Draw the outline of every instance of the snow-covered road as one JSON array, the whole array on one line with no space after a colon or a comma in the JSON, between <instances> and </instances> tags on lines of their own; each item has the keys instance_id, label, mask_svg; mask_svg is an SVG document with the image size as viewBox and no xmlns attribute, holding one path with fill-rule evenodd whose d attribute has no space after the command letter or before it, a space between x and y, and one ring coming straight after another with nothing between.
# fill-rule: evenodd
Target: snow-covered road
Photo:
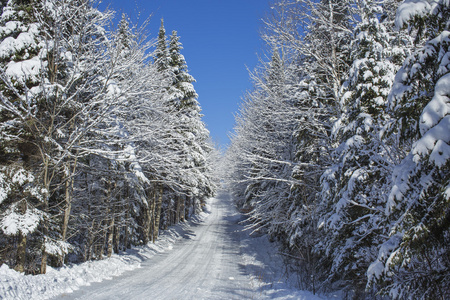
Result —
<instances>
[{"instance_id":1,"label":"snow-covered road","mask_svg":"<svg viewBox=\"0 0 450 300\"><path fill-rule=\"evenodd\" d=\"M252 298L255 288L249 280L244 268L240 263L240 240L242 227L238 223L240 216L234 212L227 194L223 194L211 202L211 214L203 223L195 224L186 233L185 238L176 243L173 249L162 254L156 255L142 263L143 267L126 273L121 276L85 287L71 294L61 295L58 299L198 299L245 299Z\"/></svg>"},{"instance_id":2,"label":"snow-covered road","mask_svg":"<svg viewBox=\"0 0 450 300\"><path fill-rule=\"evenodd\" d=\"M248 232L243 232L243 227L240 223L244 217L233 208L228 192L223 192L217 198L210 200L211 214L202 222L194 223L183 232L185 236L173 245L172 249L155 255L143 261L140 268L126 272L119 276L83 287L72 293L62 294L53 299L124 299L128 300L137 299L240 299L322 299L307 292L289 288L281 278L284 272L279 258L273 245L268 242L266 237L249 237Z\"/></svg>"}]
</instances>

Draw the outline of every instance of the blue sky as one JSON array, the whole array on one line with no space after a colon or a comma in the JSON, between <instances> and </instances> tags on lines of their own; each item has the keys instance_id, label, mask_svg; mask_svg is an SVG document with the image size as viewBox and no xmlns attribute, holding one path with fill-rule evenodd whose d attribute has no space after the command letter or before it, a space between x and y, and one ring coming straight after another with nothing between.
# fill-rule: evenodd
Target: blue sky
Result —
<instances>
[{"instance_id":1,"label":"blue sky","mask_svg":"<svg viewBox=\"0 0 450 300\"><path fill-rule=\"evenodd\" d=\"M177 31L184 48L182 52L186 59L190 73L197 81L194 86L198 94L204 117L203 119L211 133L212 139L223 147L230 143L227 134L232 130L234 123L234 115L237 111L242 97L246 91L252 89L246 66L252 71L257 64L257 53L261 53L262 43L259 36L259 32L262 27L262 20L269 10L269 3L265 0L132 0L126 1L114 0L103 0L101 7L108 5L118 13L118 17L125 11L134 23L138 16L142 20L152 14L149 30L152 38L157 36L161 18L163 17L168 37L173 29Z\"/></svg>"}]
</instances>

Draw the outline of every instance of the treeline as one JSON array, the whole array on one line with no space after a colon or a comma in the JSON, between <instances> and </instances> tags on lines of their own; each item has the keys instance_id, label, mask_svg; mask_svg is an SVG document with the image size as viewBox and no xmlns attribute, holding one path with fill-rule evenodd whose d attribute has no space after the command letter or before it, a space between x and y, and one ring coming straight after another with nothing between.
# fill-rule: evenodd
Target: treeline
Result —
<instances>
[{"instance_id":1,"label":"treeline","mask_svg":"<svg viewBox=\"0 0 450 300\"><path fill-rule=\"evenodd\" d=\"M147 37L145 27L131 26L127 17L123 15L118 25L114 26L113 11L100 12L91 0L11 0L1 2L0 37L0 264L5 263L19 271L33 274L46 272L46 265L61 266L68 262L79 262L101 258L156 239L160 230L185 219L201 210L204 200L214 194L215 190L211 164L216 153L209 140L209 133L201 119L200 108L193 85L194 79L188 72L177 33L167 37L162 22L158 37L154 43Z\"/></svg>"},{"instance_id":2,"label":"treeline","mask_svg":"<svg viewBox=\"0 0 450 300\"><path fill-rule=\"evenodd\" d=\"M450 296L450 3L443 0L430 1L320 0L280 0L273 4L271 16L266 19L262 38L266 42L269 55L251 75L255 87L245 97L236 120L235 132L227 156L230 187L237 205L248 213L252 229L265 232L273 239L280 240L291 269L297 269L300 287L314 291L342 290L346 298L445 299Z\"/></svg>"}]
</instances>

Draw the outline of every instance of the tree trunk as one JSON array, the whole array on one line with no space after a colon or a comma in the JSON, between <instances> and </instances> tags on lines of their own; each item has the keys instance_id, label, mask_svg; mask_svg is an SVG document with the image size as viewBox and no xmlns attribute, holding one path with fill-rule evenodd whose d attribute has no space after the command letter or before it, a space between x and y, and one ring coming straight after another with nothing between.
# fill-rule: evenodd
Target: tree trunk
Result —
<instances>
[{"instance_id":1,"label":"tree trunk","mask_svg":"<svg viewBox=\"0 0 450 300\"><path fill-rule=\"evenodd\" d=\"M155 200L149 200L152 198L152 194L150 188L146 190L147 198L148 199L147 204L145 207L144 217L143 224L143 230L142 234L143 238L143 243L146 244L151 240L153 235L152 226L153 218L152 214L153 214L151 205L148 203Z\"/></svg>"},{"instance_id":2,"label":"tree trunk","mask_svg":"<svg viewBox=\"0 0 450 300\"><path fill-rule=\"evenodd\" d=\"M126 188L126 193L124 198L126 199L126 202L124 206L125 208L125 219L123 223L123 230L124 234L123 241L123 245L122 249L125 250L129 248L128 241L129 241L129 237L128 222L130 215L129 195L129 187L127 183Z\"/></svg>"},{"instance_id":3,"label":"tree trunk","mask_svg":"<svg viewBox=\"0 0 450 300\"><path fill-rule=\"evenodd\" d=\"M112 202L112 198L111 196L112 192L110 189L108 196L109 199L108 204L110 206L109 213L109 221L107 229L107 255L108 259L112 255L113 251L114 229L115 225L115 214L116 208L114 204L114 202Z\"/></svg>"},{"instance_id":4,"label":"tree trunk","mask_svg":"<svg viewBox=\"0 0 450 300\"><path fill-rule=\"evenodd\" d=\"M40 274L45 274L47 265L48 255L46 251L46 240L48 233L48 222L47 217L44 217L43 220L42 233L43 237L42 252L41 265L40 270ZM48 213L48 197L45 197L44 204L44 212Z\"/></svg>"},{"instance_id":5,"label":"tree trunk","mask_svg":"<svg viewBox=\"0 0 450 300\"><path fill-rule=\"evenodd\" d=\"M163 188L161 185L159 188L159 192L156 204L155 218L155 225L153 229L153 242L155 242L158 236L159 232L159 227L161 211L162 203L163 192Z\"/></svg>"},{"instance_id":6,"label":"tree trunk","mask_svg":"<svg viewBox=\"0 0 450 300\"><path fill-rule=\"evenodd\" d=\"M180 216L180 221L183 222L185 221L186 209L186 198L185 196L181 196L180 199L180 211L179 218Z\"/></svg>"},{"instance_id":7,"label":"tree trunk","mask_svg":"<svg viewBox=\"0 0 450 300\"><path fill-rule=\"evenodd\" d=\"M66 242L68 225L71 211L72 196L74 181L71 175L75 174L76 167L77 163L77 158L76 156L74 163L72 171L68 176L66 179L65 188L65 202L64 217L62 227L62 241ZM71 164L67 163L67 169L70 170L70 165Z\"/></svg>"},{"instance_id":8,"label":"tree trunk","mask_svg":"<svg viewBox=\"0 0 450 300\"><path fill-rule=\"evenodd\" d=\"M45 274L46 272L46 268L47 264L48 254L46 253L45 244L45 238L44 240L44 244L42 250L42 256L41 263L40 274ZM48 230L45 230L45 232L48 232Z\"/></svg>"},{"instance_id":9,"label":"tree trunk","mask_svg":"<svg viewBox=\"0 0 450 300\"><path fill-rule=\"evenodd\" d=\"M48 234L49 221L47 216L44 216L42 223L43 223L42 230L43 241L42 250L42 254L40 272L41 274L45 274L47 265L48 255L46 251L46 241ZM43 176L44 186L48 194L49 193L50 189L50 184L52 175L49 174L49 158L43 156L44 172ZM49 209L49 195L47 194L44 198L43 205L43 212L48 215ZM43 151L40 152L43 153Z\"/></svg>"},{"instance_id":10,"label":"tree trunk","mask_svg":"<svg viewBox=\"0 0 450 300\"><path fill-rule=\"evenodd\" d=\"M153 196L152 198L152 202L150 208L151 222L150 221L151 227L150 232L152 241L155 242L154 234L156 223L156 211L157 195L156 188L158 187L155 187L155 191Z\"/></svg>"},{"instance_id":11,"label":"tree trunk","mask_svg":"<svg viewBox=\"0 0 450 300\"><path fill-rule=\"evenodd\" d=\"M129 206L127 203L126 208L126 213L124 225L124 240L123 242L124 246L124 250L128 249L129 247L129 238L128 221L130 212L129 211Z\"/></svg>"},{"instance_id":12,"label":"tree trunk","mask_svg":"<svg viewBox=\"0 0 450 300\"><path fill-rule=\"evenodd\" d=\"M93 251L94 243L94 234L95 220L92 221L91 229L88 234L89 234L88 239L88 243L86 249L87 249L86 252L87 252L85 257L86 261L92 260Z\"/></svg>"},{"instance_id":13,"label":"tree trunk","mask_svg":"<svg viewBox=\"0 0 450 300\"><path fill-rule=\"evenodd\" d=\"M111 214L109 223L108 228L107 248L107 257L111 257L113 251L113 247L114 221L115 221L114 214L114 209L112 209L112 214Z\"/></svg>"},{"instance_id":14,"label":"tree trunk","mask_svg":"<svg viewBox=\"0 0 450 300\"><path fill-rule=\"evenodd\" d=\"M71 193L71 186L72 188L71 180L67 177L65 184L65 204L64 213L61 232L62 234L62 241L65 242L66 240L68 226L71 209L71 204L72 200ZM63 266L65 257L64 253L63 253L60 258L60 263L59 261L60 266Z\"/></svg>"},{"instance_id":15,"label":"tree trunk","mask_svg":"<svg viewBox=\"0 0 450 300\"><path fill-rule=\"evenodd\" d=\"M180 197L177 197L176 203L176 207L175 220L174 224L178 224L180 221L181 202L181 201Z\"/></svg>"},{"instance_id":16,"label":"tree trunk","mask_svg":"<svg viewBox=\"0 0 450 300\"><path fill-rule=\"evenodd\" d=\"M19 272L24 272L24 267L26 260L26 249L27 237L19 231L19 239L18 244L16 258L17 256L16 263L14 270L15 270Z\"/></svg>"},{"instance_id":17,"label":"tree trunk","mask_svg":"<svg viewBox=\"0 0 450 300\"><path fill-rule=\"evenodd\" d=\"M113 241L114 247L114 253L118 254L120 250L120 221L118 215L114 223L114 237ZM120 209L123 209L123 206L121 206Z\"/></svg>"},{"instance_id":18,"label":"tree trunk","mask_svg":"<svg viewBox=\"0 0 450 300\"><path fill-rule=\"evenodd\" d=\"M169 220L168 225L170 226L174 224L175 223L176 215L176 210L175 208L176 204L172 198L169 203L169 207L168 211L169 215Z\"/></svg>"},{"instance_id":19,"label":"tree trunk","mask_svg":"<svg viewBox=\"0 0 450 300\"><path fill-rule=\"evenodd\" d=\"M106 242L107 229L106 231L105 228L101 228L101 227L105 226L105 221L102 221L101 223L100 229L101 235L98 242L96 244L96 255L98 260L102 260L103 258L103 254Z\"/></svg>"},{"instance_id":20,"label":"tree trunk","mask_svg":"<svg viewBox=\"0 0 450 300\"><path fill-rule=\"evenodd\" d=\"M63 222L62 227L62 240L66 242L66 238L68 225L70 215L71 207L71 196L70 189L71 185L69 179L67 179L65 185L65 205Z\"/></svg>"}]
</instances>

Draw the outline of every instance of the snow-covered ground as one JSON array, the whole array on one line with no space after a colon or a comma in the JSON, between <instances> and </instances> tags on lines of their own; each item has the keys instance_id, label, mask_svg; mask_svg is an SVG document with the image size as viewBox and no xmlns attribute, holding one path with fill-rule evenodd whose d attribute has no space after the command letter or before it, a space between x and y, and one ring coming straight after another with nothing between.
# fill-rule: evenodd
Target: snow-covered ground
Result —
<instances>
[{"instance_id":1,"label":"snow-covered ground","mask_svg":"<svg viewBox=\"0 0 450 300\"><path fill-rule=\"evenodd\" d=\"M107 259L59 269L50 269L46 275L25 276L3 266L0 269L0 299L87 299L266 299L327 299L290 287L286 282L281 261L273 244L270 244L265 236L253 237L244 232L241 223L243 216L234 209L227 193L223 192L216 198L210 200L210 212L193 221L176 226L165 232L156 243L132 249L125 253Z\"/></svg>"}]
</instances>

